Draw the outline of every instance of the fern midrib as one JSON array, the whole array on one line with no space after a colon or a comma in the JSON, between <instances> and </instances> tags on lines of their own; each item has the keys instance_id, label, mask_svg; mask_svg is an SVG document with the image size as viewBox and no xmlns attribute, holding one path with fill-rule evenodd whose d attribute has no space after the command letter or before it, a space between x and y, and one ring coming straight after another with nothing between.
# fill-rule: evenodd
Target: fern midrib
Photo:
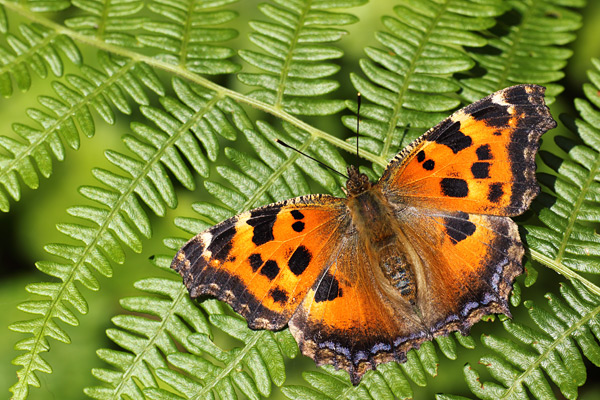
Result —
<instances>
[{"instance_id":1,"label":"fern midrib","mask_svg":"<svg viewBox=\"0 0 600 400\"><path fill-rule=\"evenodd\" d=\"M289 70L291 66L293 59L293 54L298 42L299 37L302 30L307 13L309 12L311 7L312 1L308 0L305 4L307 6L303 9L298 21L292 40L290 44L288 52L281 71L279 84L277 90L277 96L274 105L277 108L282 108L283 99L286 81L287 81Z\"/></svg>"},{"instance_id":2,"label":"fern midrib","mask_svg":"<svg viewBox=\"0 0 600 400\"><path fill-rule=\"evenodd\" d=\"M113 2L113 0L105 0L105 2L100 19L100 22L96 31L96 37L100 39L104 36L106 26L106 22L109 17L109 14L111 6Z\"/></svg>"},{"instance_id":3,"label":"fern midrib","mask_svg":"<svg viewBox=\"0 0 600 400\"><path fill-rule=\"evenodd\" d=\"M266 334L270 334L270 332L265 330L252 332L250 340L244 342L245 344L236 355L233 359L229 360L221 370L220 373L210 380L197 395L191 398L201 400L208 398L208 393L215 388L216 384L229 375L235 367L236 367L243 361L246 356Z\"/></svg>"},{"instance_id":4,"label":"fern midrib","mask_svg":"<svg viewBox=\"0 0 600 400\"><path fill-rule=\"evenodd\" d=\"M138 176L131 180L128 190L121 192L119 199L111 210L103 224L99 228L95 240L102 237L102 235L110 225L114 215L121 211L121 208L130 194L134 193L135 189L142 180L147 177L149 172L155 164L160 162L162 157L168 148L171 148L180 138L182 132L186 132L200 120L205 114L209 112L216 103L222 99L218 95L209 100L202 109L195 113L194 117L189 119L186 123L182 124L180 128L172 135L168 137L150 158L146 162L142 171ZM180 299L186 288L181 288L178 299ZM88 246L88 249L93 248L95 246ZM120 383L118 388L124 387ZM124 378L121 382L127 382ZM83 256L81 260L86 260ZM134 361L138 359L137 355ZM118 392L121 393L119 388ZM148 348L149 346L144 347Z\"/></svg>"},{"instance_id":5,"label":"fern midrib","mask_svg":"<svg viewBox=\"0 0 600 400\"><path fill-rule=\"evenodd\" d=\"M246 95L224 87L209 80L178 65L165 62L157 58L145 55L102 41L97 38L81 34L43 17L42 14L30 12L18 3L13 3L6 0L0 0L0 4L14 12L31 21L47 27L74 40L110 53L116 54L166 71L214 91L221 95L263 111L289 123L308 133L315 138L320 138L354 155L355 149L353 145L314 127L286 112L272 105L258 100ZM387 164L387 160L383 157L362 149L361 156L366 159L383 167Z\"/></svg>"},{"instance_id":6,"label":"fern midrib","mask_svg":"<svg viewBox=\"0 0 600 400\"><path fill-rule=\"evenodd\" d=\"M27 65L30 59L35 55L39 56L39 51L49 45L58 35L55 31L46 36L38 43L31 47L27 48L27 51L17 55L9 63L5 64L0 67L0 75L4 75L6 73L10 73L12 70L11 65L23 63Z\"/></svg>"},{"instance_id":7,"label":"fern midrib","mask_svg":"<svg viewBox=\"0 0 600 400\"><path fill-rule=\"evenodd\" d=\"M392 117L388 125L388 130L386 134L381 154L386 159L388 159L388 155L398 122L399 116L399 112L403 107L402 101L408 89L410 80L414 73L417 61L423 52L428 41L442 14L446 11L448 4L451 0L446 0L445 4L439 4L438 13L432 18L423 38L415 52L407 72L406 72L403 84L396 97L396 104L393 110Z\"/></svg>"},{"instance_id":8,"label":"fern midrib","mask_svg":"<svg viewBox=\"0 0 600 400\"><path fill-rule=\"evenodd\" d=\"M595 308L566 330L549 345L536 359L533 363L529 365L527 369L514 380L511 385L504 393L501 397L501 399L509 398L517 389L524 380L535 370L540 366L543 360L547 358L549 354L555 350L557 346L565 341L574 332L586 323L588 322L600 312L600 306Z\"/></svg>"},{"instance_id":9,"label":"fern midrib","mask_svg":"<svg viewBox=\"0 0 600 400\"><path fill-rule=\"evenodd\" d=\"M594 182L600 168L600 157L597 157L590 171L583 187L579 190L579 194L571 212L569 214L567 227L566 227L561 244L557 252L555 259L558 263L561 263L562 259L570 238L571 234L574 229L580 209L591 186Z\"/></svg>"},{"instance_id":10,"label":"fern midrib","mask_svg":"<svg viewBox=\"0 0 600 400\"><path fill-rule=\"evenodd\" d=\"M184 67L187 61L187 50L191 36L193 18L191 17L194 15L193 11L196 4L193 0L188 3L188 8L187 17L185 21L184 29L184 33L182 36L182 42L180 50L180 55L179 66Z\"/></svg>"},{"instance_id":11,"label":"fern midrib","mask_svg":"<svg viewBox=\"0 0 600 400\"><path fill-rule=\"evenodd\" d=\"M514 35L512 38L512 45L508 53L504 53L507 55L502 66L502 73L499 75L500 79L496 88L498 90L502 89L509 85L508 80L508 76L514 64L513 61L516 57L516 52L523 35L523 29L527 24L528 19L530 19L532 11L536 7L531 5L531 1L527 1L527 5L526 10L528 11L522 13L522 19L520 24L514 27ZM510 8L514 8L513 4Z\"/></svg>"},{"instance_id":12,"label":"fern midrib","mask_svg":"<svg viewBox=\"0 0 600 400\"><path fill-rule=\"evenodd\" d=\"M70 105L69 110L58 117L52 125L44 129L45 134L39 135L35 141L31 142L27 141L27 146L13 158L0 169L0 181L4 182L9 174L14 170L18 170L18 166L28 157L32 157L33 152L40 146L45 144L49 136L53 134L67 120L77 114L77 111L92 104L94 99L105 92L104 89L109 87L121 77L126 75L127 71L135 65L134 61L130 60L112 75L106 79L90 93L83 97L83 101L79 102L75 105Z\"/></svg>"}]
</instances>

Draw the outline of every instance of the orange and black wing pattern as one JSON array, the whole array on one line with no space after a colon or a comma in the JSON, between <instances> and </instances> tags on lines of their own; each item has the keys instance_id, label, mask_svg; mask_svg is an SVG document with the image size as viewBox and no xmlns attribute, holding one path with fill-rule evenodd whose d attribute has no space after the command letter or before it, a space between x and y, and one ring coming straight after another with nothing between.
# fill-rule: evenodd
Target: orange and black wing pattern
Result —
<instances>
[{"instance_id":1,"label":"orange and black wing pattern","mask_svg":"<svg viewBox=\"0 0 600 400\"><path fill-rule=\"evenodd\" d=\"M230 304L234 310L246 318L249 326L254 329L279 329L283 328L324 269L323 254L336 245L337 233L340 223L344 223L343 200L323 195L314 195L292 199L247 211L210 228L191 239L176 255L171 266L182 275L192 297L211 295Z\"/></svg>"},{"instance_id":2,"label":"orange and black wing pattern","mask_svg":"<svg viewBox=\"0 0 600 400\"><path fill-rule=\"evenodd\" d=\"M535 176L535 159L541 135L556 126L544 101L545 88L535 85L518 85L501 90L458 111L431 129L402 151L391 161L379 182L384 192L394 201L401 198L402 203L424 208L506 216L516 216L524 212L539 191Z\"/></svg>"}]
</instances>

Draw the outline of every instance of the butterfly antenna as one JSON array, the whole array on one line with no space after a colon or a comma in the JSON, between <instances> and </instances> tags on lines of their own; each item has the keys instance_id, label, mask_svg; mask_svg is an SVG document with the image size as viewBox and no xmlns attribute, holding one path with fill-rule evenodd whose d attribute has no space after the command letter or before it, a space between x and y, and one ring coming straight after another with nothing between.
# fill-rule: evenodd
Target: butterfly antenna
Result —
<instances>
[{"instance_id":1,"label":"butterfly antenna","mask_svg":"<svg viewBox=\"0 0 600 400\"><path fill-rule=\"evenodd\" d=\"M356 125L357 123L356 130L356 167L358 168L360 162L359 153L359 135L360 115L361 99L361 95L359 91L357 94L357 105L358 103L357 110L357 120Z\"/></svg>"},{"instance_id":2,"label":"butterfly antenna","mask_svg":"<svg viewBox=\"0 0 600 400\"><path fill-rule=\"evenodd\" d=\"M345 179L349 179L349 177L333 168L332 167L313 157L297 149L278 139L274 140L279 144L292 150L316 162L320 165L332 171L345 178Z\"/></svg>"}]
</instances>

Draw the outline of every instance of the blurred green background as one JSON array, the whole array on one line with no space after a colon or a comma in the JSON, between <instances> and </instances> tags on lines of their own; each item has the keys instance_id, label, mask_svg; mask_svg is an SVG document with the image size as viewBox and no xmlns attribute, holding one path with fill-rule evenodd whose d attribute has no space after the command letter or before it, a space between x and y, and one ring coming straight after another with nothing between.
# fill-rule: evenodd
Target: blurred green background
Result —
<instances>
[{"instance_id":1,"label":"blurred green background","mask_svg":"<svg viewBox=\"0 0 600 400\"><path fill-rule=\"evenodd\" d=\"M38 272L34 265L35 261L49 259L43 248L48 243L65 242L65 237L56 230L56 223L76 221L65 212L66 207L85 203L76 190L81 185L96 183L91 174L92 168L109 166L99 148L125 151L120 137L127 133L129 120L123 114L118 114L116 126L108 126L97 118L97 133L92 139L83 138L79 151L68 151L65 162L55 162L51 179L42 179L38 190L24 189L21 201L12 203L10 212L0 214L0 308L0 389L9 397L8 387L15 382L17 368L10 363L19 353L13 349L15 343L26 336L7 330L10 323L32 317L17 310L17 305L31 296L23 289L29 282L48 281L48 277ZM80 327L66 327L72 341L69 346L51 340L51 351L45 356L55 370L51 375L39 373L42 389L32 389L30 399L72 399L84 397L82 388L100 383L90 374L91 368L103 366L95 354L96 348L113 346L104 333L111 326L110 317L122 312L119 302L119 298L140 294L131 285L138 279L162 274L147 261L151 255L168 252L162 244L163 237L184 235L172 225L175 215L193 215L189 204L200 199L197 194L179 190L179 211L168 213L165 218L152 218L153 231L161 233L144 242L144 251L139 255L128 250L126 266L114 265L114 276L110 279L100 278L102 290L94 292L83 289L91 311L88 315L80 316ZM574 52L566 71L566 76L561 83L566 91L551 108L555 119L562 112L573 114L572 99L581 96L581 84L587 80L586 72L591 66L590 57L600 57L600 1L590 1L588 6L582 10L583 24L576 41L570 44ZM350 11L360 17L360 22L347 28L351 33L340 42L347 55L342 61L342 71L337 77L343 84L336 97L352 99L355 95L347 77L350 72L360 73L357 60L363 56L363 47L376 44L373 33L381 27L380 15L391 12L393 2L379 0ZM456 370L454 374L445 373L429 381L427 388L415 388L415 399L428 399L438 392L468 395L460 371L465 362L477 363L478 351L468 351L455 361L446 360L440 353L441 371ZM28 93L17 93L9 99L0 99L0 134L13 137L11 124L15 122L31 123L26 114L26 107L31 106L32 97L52 92L49 88L50 79L44 80L37 79ZM238 48L247 48L248 19L260 18L256 10L257 1L244 1L243 6L248 8L238 20L240 36L233 45ZM580 389L580 398L585 400L600 399L600 384L597 368L591 368L587 384ZM553 273L540 268L541 276L545 273L551 275L546 279L542 278L526 295L540 299L556 278ZM289 363L302 369L315 368L312 360L301 357ZM330 129L343 130L337 116L325 123ZM472 335L476 338L486 329L487 323L476 324ZM83 49L87 61L95 57L95 49ZM296 374L287 383L301 383ZM561 125L555 132L567 134ZM553 145L546 137L544 147ZM276 389L273 397L283 397Z\"/></svg>"}]
</instances>

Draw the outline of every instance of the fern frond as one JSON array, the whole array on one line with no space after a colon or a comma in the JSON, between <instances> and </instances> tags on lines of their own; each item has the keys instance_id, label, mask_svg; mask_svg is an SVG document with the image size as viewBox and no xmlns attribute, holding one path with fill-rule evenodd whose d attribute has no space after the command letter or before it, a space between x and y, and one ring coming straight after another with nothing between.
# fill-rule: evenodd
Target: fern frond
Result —
<instances>
[{"instance_id":1,"label":"fern frond","mask_svg":"<svg viewBox=\"0 0 600 400\"><path fill-rule=\"evenodd\" d=\"M62 261L40 261L36 265L40 271L57 278L60 282L32 284L26 287L29 292L45 299L24 302L18 308L42 317L11 324L10 329L31 335L17 344L17 348L26 352L15 359L14 363L23 367L18 373L20 381L11 388L16 398L26 398L29 385L40 386L36 371L51 372L50 366L41 359L41 353L49 350L48 337L67 343L71 340L64 329L57 324L59 320L71 325L78 325L78 320L71 307L82 313L87 313L87 303L76 282L92 290L99 290L99 285L93 270L104 276L112 276L111 262L121 263L125 260L124 245L140 253L142 237L151 237L150 219L142 206L143 201L156 215L164 215L167 207L176 207L177 199L166 168L186 187L194 188L192 174L177 149L181 149L183 156L192 164L203 159L198 140L188 130L199 131L206 124L225 137L235 130L225 115L219 106L220 97L205 90L196 91L176 80L173 86L190 107L173 99L164 99L163 103L169 106L173 115L151 107L142 107L143 113L163 131L140 124L133 124L134 135L126 135L123 140L134 156L112 151L106 151L106 157L121 173L98 168L92 171L101 186L82 186L79 193L96 204L72 207L66 210L83 223L63 223L56 226L63 234L82 245L52 244L46 246L46 251ZM196 164L199 173L206 173L200 167ZM201 139L210 134L202 132Z\"/></svg>"},{"instance_id":2,"label":"fern frond","mask_svg":"<svg viewBox=\"0 0 600 400\"><path fill-rule=\"evenodd\" d=\"M448 111L458 106L460 101L448 95L458 91L459 87L451 74L467 71L475 65L468 54L458 46L483 46L487 42L477 31L492 27L495 22L492 17L503 13L504 7L501 1L475 1L451 0L440 2L430 0L422 1L405 0L394 9L396 16L385 16L383 22L388 31L376 33L376 37L383 49L371 47L365 49L369 59L361 59L360 66L367 79L352 73L351 78L356 89L373 104L366 104L361 108L360 147L389 160L398 150L401 145L405 145L447 116ZM356 130L356 117L346 117L343 122L349 129Z\"/></svg>"},{"instance_id":3,"label":"fern frond","mask_svg":"<svg viewBox=\"0 0 600 400\"><path fill-rule=\"evenodd\" d=\"M573 11L568 7L582 7L586 1L578 0L557 1L553 0L511 0L505 2L512 10L499 18L497 26L490 31L497 36L489 39L488 46L481 49L471 50L470 54L484 72L482 76L462 79L461 84L464 90L461 94L467 100L474 101L490 93L512 85L525 82L541 84L546 87L546 101L551 104L564 87L556 83L565 75L562 71L573 51L563 46L576 39L574 32L582 25L582 16L578 13Z\"/></svg>"},{"instance_id":4,"label":"fern frond","mask_svg":"<svg viewBox=\"0 0 600 400\"><path fill-rule=\"evenodd\" d=\"M600 88L600 60L593 59L595 69L588 72L591 82L584 85L584 89L587 99L575 99L575 106L582 118L564 122L580 137L583 143L573 141L562 136L555 136L555 142L569 155L563 160L549 152L543 151L540 154L545 163L555 171L556 175L540 174L540 183L553 195L545 194L544 203L549 205L538 213L543 227L527 226L527 239L533 259L571 278L569 269L576 272L600 273L600 238L593 225L600 222L600 117L598 95Z\"/></svg>"},{"instance_id":5,"label":"fern frond","mask_svg":"<svg viewBox=\"0 0 600 400\"><path fill-rule=\"evenodd\" d=\"M95 126L91 110L95 110L107 123L114 123L114 116L111 106L117 107L120 111L129 114L131 110L125 92L133 100L145 105L149 102L144 87L160 94L164 92L158 77L146 65L129 62L100 53L99 58L102 71L82 64L81 69L83 76L71 74L66 76L67 84L60 81L53 82L54 95L38 97L43 109L29 108L27 114L36 122L39 128L19 123L13 124L13 129L22 140L0 135L0 147L9 154L0 154L0 196L0 210L7 212L10 206L9 196L18 201L21 196L21 181L30 188L35 189L39 186L39 173L47 179L52 173L52 155L61 162L65 157L65 145L72 149L78 149L80 145L80 133L87 137L94 136Z\"/></svg>"},{"instance_id":6,"label":"fern frond","mask_svg":"<svg viewBox=\"0 0 600 400\"><path fill-rule=\"evenodd\" d=\"M249 64L264 71L260 73L239 73L238 78L245 84L263 88L251 92L252 97L296 115L324 115L336 113L345 107L341 100L332 100L313 97L326 95L337 89L340 85L337 81L326 78L338 72L339 66L326 61L342 57L343 53L340 49L329 44L342 38L347 32L336 27L357 22L357 16L345 13L330 11L327 9L348 8L364 4L366 0L336 0L324 2L304 1L292 2L280 0L258 6L262 13L268 17L270 21L254 21L249 24L255 30L250 35L250 40L264 51L240 50L239 55Z\"/></svg>"},{"instance_id":7,"label":"fern frond","mask_svg":"<svg viewBox=\"0 0 600 400\"><path fill-rule=\"evenodd\" d=\"M32 80L31 72L42 78L47 78L49 69L56 78L62 76L64 72L64 57L76 65L82 65L82 57L77 47L70 37L58 33L39 24L20 24L19 29L20 36L9 32L4 35L8 46L0 46L0 96L9 97L13 95L13 78L19 90L26 91L30 89Z\"/></svg>"},{"instance_id":8,"label":"fern frond","mask_svg":"<svg viewBox=\"0 0 600 400\"><path fill-rule=\"evenodd\" d=\"M600 311L600 301L597 294L593 295L578 281L573 281L573 286L566 284L561 285L560 296L552 293L547 294L549 310L540 308L530 301L525 303L535 327L528 326L518 322L504 321L504 327L511 335L510 340L494 335L483 336L482 340L485 346L491 349L496 353L481 358L480 363L485 366L492 377L497 381L481 382L477 371L467 364L464 368L464 373L470 389L478 397L484 399L528 399L527 390L537 399L556 398L547 377L555 384L566 398L573 399L578 396L578 388L586 382L586 371L583 355L596 366L600 366L600 353L598 323L598 315Z\"/></svg>"},{"instance_id":9,"label":"fern frond","mask_svg":"<svg viewBox=\"0 0 600 400\"><path fill-rule=\"evenodd\" d=\"M142 45L162 50L157 56L165 61L182 66L189 71L199 74L222 74L235 72L241 69L239 65L229 60L235 53L233 49L218 44L234 38L239 34L235 29L216 26L229 23L238 17L238 13L224 7L238 0L224 0L207 2L172 0L154 0L148 4L148 8L162 19L144 21L141 27L149 33L137 35L137 39Z\"/></svg>"}]
</instances>

